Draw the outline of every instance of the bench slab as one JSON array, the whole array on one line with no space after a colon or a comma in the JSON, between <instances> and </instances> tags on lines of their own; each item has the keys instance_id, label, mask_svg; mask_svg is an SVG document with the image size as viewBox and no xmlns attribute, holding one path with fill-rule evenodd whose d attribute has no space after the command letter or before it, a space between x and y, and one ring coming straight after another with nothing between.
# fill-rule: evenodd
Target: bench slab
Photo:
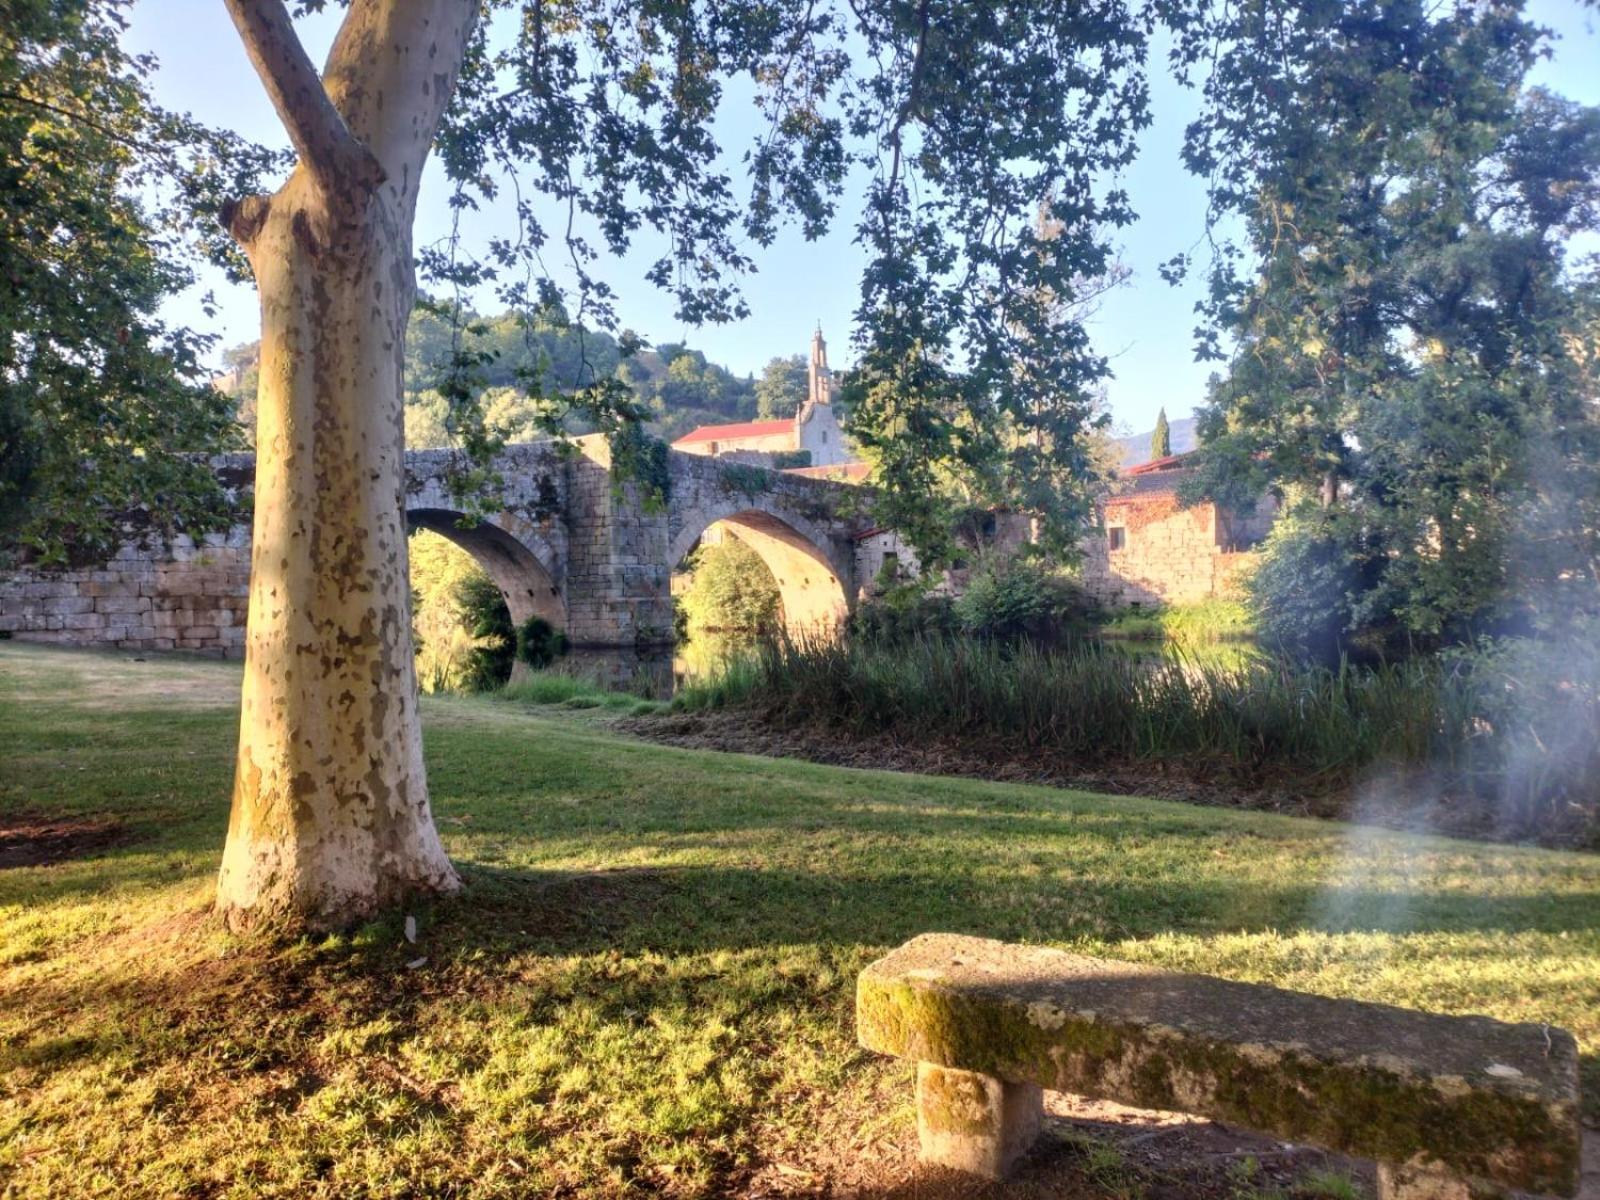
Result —
<instances>
[{"instance_id":1,"label":"bench slab","mask_svg":"<svg viewBox=\"0 0 1600 1200\"><path fill-rule=\"evenodd\" d=\"M1507 1024L1480 1017L1454 1017L1312 995L964 936L931 934L916 938L864 969L857 983L858 1040L869 1050L1017 1084L1203 1116L1409 1170L1500 1188L1565 1197L1576 1193L1580 1167L1578 1052L1571 1034L1548 1026Z\"/></svg>"}]
</instances>

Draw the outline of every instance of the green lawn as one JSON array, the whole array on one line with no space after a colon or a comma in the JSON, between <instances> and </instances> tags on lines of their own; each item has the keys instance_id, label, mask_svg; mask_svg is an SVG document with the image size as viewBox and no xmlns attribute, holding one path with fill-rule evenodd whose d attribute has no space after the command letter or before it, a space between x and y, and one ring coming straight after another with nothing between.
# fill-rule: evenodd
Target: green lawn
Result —
<instances>
[{"instance_id":1,"label":"green lawn","mask_svg":"<svg viewBox=\"0 0 1600 1200\"><path fill-rule=\"evenodd\" d=\"M778 1161L806 1165L813 1147L905 1138L911 1123L909 1070L854 1049L851 996L855 971L883 949L923 930L964 931L1413 1006L1566 1025L1584 1045L1589 1113L1600 1112L1600 856L1433 840L1334 824L1038 788L867 772L646 745L609 732L600 713L465 698L424 701L432 790L444 837L468 884L461 898L419 913L419 946L404 945L398 919L337 939L274 951L222 935L205 917L224 829L235 725L236 665L115 659L0 642L0 819L27 813L120 815L134 839L86 860L0 870L0 1195L726 1194Z\"/></svg>"}]
</instances>

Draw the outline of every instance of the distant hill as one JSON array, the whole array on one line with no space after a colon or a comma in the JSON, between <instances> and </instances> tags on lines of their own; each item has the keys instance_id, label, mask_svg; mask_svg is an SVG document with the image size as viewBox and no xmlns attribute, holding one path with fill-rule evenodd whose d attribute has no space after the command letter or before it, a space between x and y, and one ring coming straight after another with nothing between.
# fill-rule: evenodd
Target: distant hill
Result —
<instances>
[{"instance_id":1,"label":"distant hill","mask_svg":"<svg viewBox=\"0 0 1600 1200\"><path fill-rule=\"evenodd\" d=\"M1150 448L1154 429L1142 433L1114 439L1121 452L1123 465L1130 466L1149 461L1151 457ZM1179 454L1193 450L1198 444L1195 418L1169 419L1170 442L1172 453Z\"/></svg>"}]
</instances>

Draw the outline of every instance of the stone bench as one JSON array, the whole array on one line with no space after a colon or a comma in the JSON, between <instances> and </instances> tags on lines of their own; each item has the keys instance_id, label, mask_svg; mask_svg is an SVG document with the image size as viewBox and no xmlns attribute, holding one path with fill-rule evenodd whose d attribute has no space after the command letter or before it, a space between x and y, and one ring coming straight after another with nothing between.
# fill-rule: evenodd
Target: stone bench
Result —
<instances>
[{"instance_id":1,"label":"stone bench","mask_svg":"<svg viewBox=\"0 0 1600 1200\"><path fill-rule=\"evenodd\" d=\"M1512 1025L1478 1017L1453 1017L1299 993L963 936L930 934L912 940L862 971L857 990L858 1037L863 1048L917 1062L917 1108L922 1161L1001 1179L1034 1142L1042 1122L1042 1089L1215 1119L1274 1136L1378 1162L1380 1195L1388 1200L1474 1200L1519 1192L1572 1197L1580 1174L1578 1054L1570 1033L1540 1025Z\"/></svg>"}]
</instances>

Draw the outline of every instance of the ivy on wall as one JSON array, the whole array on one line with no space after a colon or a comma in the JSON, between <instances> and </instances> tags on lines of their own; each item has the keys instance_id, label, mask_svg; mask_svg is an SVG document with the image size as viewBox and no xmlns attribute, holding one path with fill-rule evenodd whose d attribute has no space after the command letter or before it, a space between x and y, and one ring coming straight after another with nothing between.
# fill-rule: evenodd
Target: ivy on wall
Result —
<instances>
[{"instance_id":1,"label":"ivy on wall","mask_svg":"<svg viewBox=\"0 0 1600 1200\"><path fill-rule=\"evenodd\" d=\"M661 512L665 507L672 493L667 443L652 437L639 424L625 424L607 434L611 455L610 474L614 496L620 500L623 486L630 482L638 484L642 506L646 512Z\"/></svg>"},{"instance_id":2,"label":"ivy on wall","mask_svg":"<svg viewBox=\"0 0 1600 1200\"><path fill-rule=\"evenodd\" d=\"M725 493L740 494L751 500L770 491L772 487L772 474L767 468L753 465L734 463L722 467L719 477L720 486Z\"/></svg>"}]
</instances>

